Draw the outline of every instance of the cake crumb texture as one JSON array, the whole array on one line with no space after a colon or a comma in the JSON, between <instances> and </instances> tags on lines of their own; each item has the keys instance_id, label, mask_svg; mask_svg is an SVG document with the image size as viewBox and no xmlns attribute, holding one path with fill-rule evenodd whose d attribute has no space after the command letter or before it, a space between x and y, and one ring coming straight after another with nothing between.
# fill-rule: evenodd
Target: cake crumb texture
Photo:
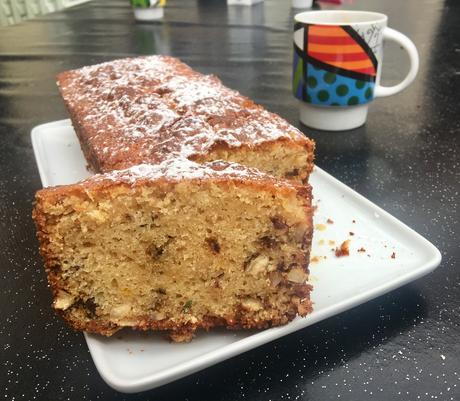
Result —
<instances>
[{"instance_id":1,"label":"cake crumb texture","mask_svg":"<svg viewBox=\"0 0 460 401\"><path fill-rule=\"evenodd\" d=\"M189 341L196 329L220 326L231 328L262 328L284 324L299 314L303 316L311 311L308 265L312 230L311 189L291 181L275 179L254 169L231 163L217 162L200 165L192 162L171 174L174 169L169 162L158 166L139 166L126 170L95 176L77 184L44 189L37 192L34 216L49 280L55 297L53 306L75 329L110 335L124 327L167 331L173 341Z\"/></svg>"}]
</instances>

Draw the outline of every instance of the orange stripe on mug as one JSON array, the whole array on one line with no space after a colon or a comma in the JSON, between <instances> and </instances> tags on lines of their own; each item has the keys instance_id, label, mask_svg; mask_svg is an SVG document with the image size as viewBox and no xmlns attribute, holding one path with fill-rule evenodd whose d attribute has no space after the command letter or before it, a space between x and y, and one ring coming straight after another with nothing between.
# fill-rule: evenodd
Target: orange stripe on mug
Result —
<instances>
[{"instance_id":1,"label":"orange stripe on mug","mask_svg":"<svg viewBox=\"0 0 460 401\"><path fill-rule=\"evenodd\" d=\"M328 53L326 54L334 53L338 54L342 53L346 54L353 53L360 53L364 51L360 46L356 44L348 45L328 45L309 43L308 46L308 51L320 53Z\"/></svg>"},{"instance_id":2,"label":"orange stripe on mug","mask_svg":"<svg viewBox=\"0 0 460 401\"><path fill-rule=\"evenodd\" d=\"M368 75L374 76L376 75L376 71L375 71L374 67L370 67L372 68L358 69L356 69L353 71Z\"/></svg>"},{"instance_id":3,"label":"orange stripe on mug","mask_svg":"<svg viewBox=\"0 0 460 401\"><path fill-rule=\"evenodd\" d=\"M369 60L364 60L360 61L332 61L328 62L328 64L345 69L349 69L347 70L354 69L352 70L369 68L373 67L372 62Z\"/></svg>"},{"instance_id":4,"label":"orange stripe on mug","mask_svg":"<svg viewBox=\"0 0 460 401\"><path fill-rule=\"evenodd\" d=\"M339 54L335 53L322 53L324 52L318 53L309 51L309 55L314 58L315 58L324 62L339 61L353 61L368 60L369 56L364 52L360 53L350 53L346 54L342 53Z\"/></svg>"},{"instance_id":5,"label":"orange stripe on mug","mask_svg":"<svg viewBox=\"0 0 460 401\"><path fill-rule=\"evenodd\" d=\"M311 43L330 45L347 45L356 44L355 40L353 38L349 37L339 37L321 36L313 35L309 34L308 38L308 42Z\"/></svg>"},{"instance_id":6,"label":"orange stripe on mug","mask_svg":"<svg viewBox=\"0 0 460 401\"><path fill-rule=\"evenodd\" d=\"M320 36L341 37L345 37L349 35L340 27L338 26L327 26L315 25L311 25L308 30L309 34L314 35Z\"/></svg>"}]
</instances>

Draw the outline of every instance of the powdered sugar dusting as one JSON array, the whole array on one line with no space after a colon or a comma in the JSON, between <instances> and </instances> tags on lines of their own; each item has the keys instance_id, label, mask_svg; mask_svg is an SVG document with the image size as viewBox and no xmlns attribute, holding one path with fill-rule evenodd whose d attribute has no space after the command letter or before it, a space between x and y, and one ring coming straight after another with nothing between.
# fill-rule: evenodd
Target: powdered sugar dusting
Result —
<instances>
[{"instance_id":1,"label":"powdered sugar dusting","mask_svg":"<svg viewBox=\"0 0 460 401\"><path fill-rule=\"evenodd\" d=\"M74 124L83 136L91 155L102 171L110 171L143 163L160 163L169 158L187 159L193 156L207 154L217 143L236 148L244 145L252 147L264 142L275 141L281 138L298 141L307 141L302 133L278 116L268 112L237 92L225 87L217 77L199 74L175 58L164 56L153 56L118 60L60 74L58 85L72 115Z\"/></svg>"},{"instance_id":2,"label":"powdered sugar dusting","mask_svg":"<svg viewBox=\"0 0 460 401\"><path fill-rule=\"evenodd\" d=\"M203 164L199 164L189 160L178 157L168 159L158 164L142 164L123 170L118 170L103 174L99 174L94 176L89 179L93 182L98 182L111 181L122 182L134 185L141 182L146 179L151 180L165 179L171 181L180 181L185 179L192 180L198 180L223 177L226 178L243 179L251 178L251 181L257 180L262 181L272 180L275 186L282 184L284 187L288 185L294 185L289 182L276 180L257 169L244 166L237 163L233 163L224 161L215 161Z\"/></svg>"}]
</instances>

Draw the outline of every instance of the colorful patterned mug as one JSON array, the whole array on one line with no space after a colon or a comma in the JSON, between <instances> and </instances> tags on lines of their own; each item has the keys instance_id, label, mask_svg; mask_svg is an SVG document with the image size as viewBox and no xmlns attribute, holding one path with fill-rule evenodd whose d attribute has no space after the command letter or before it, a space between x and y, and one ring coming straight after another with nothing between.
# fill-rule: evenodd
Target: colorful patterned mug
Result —
<instances>
[{"instance_id":1,"label":"colorful patterned mug","mask_svg":"<svg viewBox=\"0 0 460 401\"><path fill-rule=\"evenodd\" d=\"M371 12L333 10L335 11L310 11L295 15L294 40L293 88L294 95L300 100L300 119L305 125L319 129L338 131L355 128L364 124L367 117L368 105L374 98L392 95L402 91L415 79L419 66L419 59L417 49L411 40L401 33L387 27L387 15ZM408 53L410 60L410 70L404 80L396 86L386 87L380 85L383 40L393 40L402 46Z\"/></svg>"}]
</instances>

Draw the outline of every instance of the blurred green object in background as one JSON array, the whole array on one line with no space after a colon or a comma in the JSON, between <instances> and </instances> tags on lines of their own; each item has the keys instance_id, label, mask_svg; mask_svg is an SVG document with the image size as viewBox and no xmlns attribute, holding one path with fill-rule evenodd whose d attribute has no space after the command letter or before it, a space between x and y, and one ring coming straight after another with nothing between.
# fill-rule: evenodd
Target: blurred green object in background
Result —
<instances>
[{"instance_id":1,"label":"blurred green object in background","mask_svg":"<svg viewBox=\"0 0 460 401\"><path fill-rule=\"evenodd\" d=\"M150 0L131 0L131 3L133 7L148 8L150 5Z\"/></svg>"}]
</instances>

